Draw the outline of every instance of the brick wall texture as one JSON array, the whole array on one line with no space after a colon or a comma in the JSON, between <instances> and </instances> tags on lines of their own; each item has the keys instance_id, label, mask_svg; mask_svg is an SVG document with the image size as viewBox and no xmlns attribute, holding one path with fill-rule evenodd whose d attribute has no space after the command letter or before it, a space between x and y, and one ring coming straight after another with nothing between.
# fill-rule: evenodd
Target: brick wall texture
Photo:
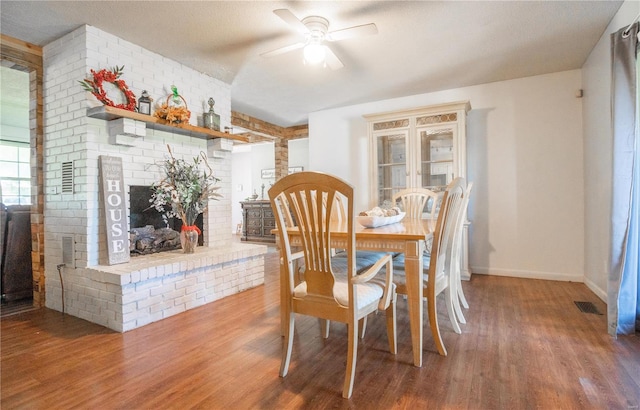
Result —
<instances>
[{"instance_id":1,"label":"brick wall texture","mask_svg":"<svg viewBox=\"0 0 640 410\"><path fill-rule=\"evenodd\" d=\"M149 128L134 146L116 145L109 133L108 121L87 117L87 108L103 105L91 94L84 90L78 82L90 76L90 70L110 69L116 66L125 66L122 78L138 98L145 89L157 103L164 102L171 91L171 85L175 85L191 111L190 125L202 126L202 113L208 110L207 98L214 97L216 111L221 117L221 124L229 124L231 116L230 85L91 26L84 26L43 47L44 83L44 177L45 191L44 224L45 260L47 307L61 310L60 293L61 289L56 266L62 262L62 237L71 237L74 245L72 266L63 267L66 277L78 276L78 283L90 280L82 275L88 269L106 264L107 256L104 210L99 189L98 159L101 154L122 158L126 198L128 202L128 185L150 185L162 178L157 163L168 155L167 145L171 146L174 156L188 160L202 152L208 153L209 162L220 181L222 200L211 202L205 216L205 248L218 249L231 245L231 152L221 151L219 142ZM101 285L94 289L71 282L65 284L65 296L77 301L94 299ZM128 329L129 321L119 329L95 311L104 307L87 306L70 313L121 331ZM62 163L73 163L73 193L62 193ZM112 100L116 101L120 94L108 84L105 89ZM150 314L148 322L160 314ZM181 310L174 307L170 311Z\"/></svg>"}]
</instances>

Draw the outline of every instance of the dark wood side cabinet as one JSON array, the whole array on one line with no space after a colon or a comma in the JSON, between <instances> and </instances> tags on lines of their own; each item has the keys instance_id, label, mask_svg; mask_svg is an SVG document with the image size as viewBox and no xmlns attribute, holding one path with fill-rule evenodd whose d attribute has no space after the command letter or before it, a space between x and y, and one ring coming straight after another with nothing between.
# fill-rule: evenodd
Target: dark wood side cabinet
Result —
<instances>
[{"instance_id":1,"label":"dark wood side cabinet","mask_svg":"<svg viewBox=\"0 0 640 410\"><path fill-rule=\"evenodd\" d=\"M270 201L266 200L240 201L243 212L243 216L242 241L269 242L275 243L275 235L271 234L271 230L275 229L275 217L271 207Z\"/></svg>"}]
</instances>

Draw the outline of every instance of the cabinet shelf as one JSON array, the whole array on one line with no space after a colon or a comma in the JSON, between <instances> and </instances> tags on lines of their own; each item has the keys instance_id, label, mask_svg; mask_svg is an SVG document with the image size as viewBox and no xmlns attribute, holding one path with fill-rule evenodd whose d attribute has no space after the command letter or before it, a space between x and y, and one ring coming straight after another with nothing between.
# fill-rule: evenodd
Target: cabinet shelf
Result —
<instances>
[{"instance_id":1,"label":"cabinet shelf","mask_svg":"<svg viewBox=\"0 0 640 410\"><path fill-rule=\"evenodd\" d=\"M446 163L453 164L453 159L449 159L451 160L434 160L432 161L428 160L422 161L422 164L442 164Z\"/></svg>"},{"instance_id":2,"label":"cabinet shelf","mask_svg":"<svg viewBox=\"0 0 640 410\"><path fill-rule=\"evenodd\" d=\"M399 162L395 163L379 163L378 166L381 167L399 166L404 166L407 164L404 162Z\"/></svg>"},{"instance_id":3,"label":"cabinet shelf","mask_svg":"<svg viewBox=\"0 0 640 410\"><path fill-rule=\"evenodd\" d=\"M86 111L88 117L110 121L115 119L126 118L147 123L147 128L168 132L176 133L202 139L207 139L224 138L242 142L249 142L248 136L230 134L201 127L194 126L188 123L180 124L169 124L156 117L113 107L109 106L100 106L98 107L90 108Z\"/></svg>"}]
</instances>

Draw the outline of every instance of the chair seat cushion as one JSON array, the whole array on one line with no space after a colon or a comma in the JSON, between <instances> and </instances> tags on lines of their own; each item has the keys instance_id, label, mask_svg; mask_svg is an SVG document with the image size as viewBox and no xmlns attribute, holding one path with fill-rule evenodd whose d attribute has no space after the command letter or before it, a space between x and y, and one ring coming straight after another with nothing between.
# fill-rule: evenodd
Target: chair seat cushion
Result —
<instances>
[{"instance_id":1,"label":"chair seat cushion","mask_svg":"<svg viewBox=\"0 0 640 410\"><path fill-rule=\"evenodd\" d=\"M374 283L365 283L363 284L356 284L357 306L361 307L379 301L383 294L383 289L381 286ZM346 281L336 279L333 290L336 301L341 305L347 307L348 305L348 287ZM307 295L307 287L306 282L301 282L294 290L294 297L301 298Z\"/></svg>"},{"instance_id":2,"label":"chair seat cushion","mask_svg":"<svg viewBox=\"0 0 640 410\"><path fill-rule=\"evenodd\" d=\"M401 253L393 258L393 262L394 272L395 274L395 270L401 270L403 273L405 269L405 257L404 253ZM426 254L424 255L423 256L423 269L427 270L429 266L430 262L430 255Z\"/></svg>"},{"instance_id":3,"label":"chair seat cushion","mask_svg":"<svg viewBox=\"0 0 640 410\"><path fill-rule=\"evenodd\" d=\"M367 251L356 251L356 273L359 274L367 270L371 267L380 259L390 253L383 252ZM347 256L346 252L342 251L331 257L333 269L334 267L334 273L336 270L346 272ZM300 259L298 266L298 270L300 273L304 273L304 264L303 259Z\"/></svg>"},{"instance_id":4,"label":"chair seat cushion","mask_svg":"<svg viewBox=\"0 0 640 410\"><path fill-rule=\"evenodd\" d=\"M347 260L345 256L344 258L332 258L332 269L334 274L335 280L333 291L336 301L343 306L347 307L349 303L347 277L346 273L347 269ZM374 283L364 283L362 284L356 284L357 306L364 306L377 301L383 296L383 288L380 284ZM358 274L367 269L377 261L375 260L372 261L366 258L356 258L356 267ZM294 288L294 296L300 298L306 296L307 292L307 285L305 280Z\"/></svg>"},{"instance_id":5,"label":"chair seat cushion","mask_svg":"<svg viewBox=\"0 0 640 410\"><path fill-rule=\"evenodd\" d=\"M356 253L356 269L357 273L361 273L366 270L372 266L380 259L390 253L385 252L371 251L362 251L358 250ZM332 264L343 263L346 269L346 264L347 256L346 252L342 251L332 257Z\"/></svg>"},{"instance_id":6,"label":"chair seat cushion","mask_svg":"<svg viewBox=\"0 0 640 410\"><path fill-rule=\"evenodd\" d=\"M404 287L406 285L405 266L404 253L393 259L394 279L394 283L398 286ZM439 290L448 287L449 276L445 276L445 272L439 272L436 276L436 293L439 293ZM428 283L428 273L430 262L430 255L423 256L423 271L422 278L425 285Z\"/></svg>"}]
</instances>

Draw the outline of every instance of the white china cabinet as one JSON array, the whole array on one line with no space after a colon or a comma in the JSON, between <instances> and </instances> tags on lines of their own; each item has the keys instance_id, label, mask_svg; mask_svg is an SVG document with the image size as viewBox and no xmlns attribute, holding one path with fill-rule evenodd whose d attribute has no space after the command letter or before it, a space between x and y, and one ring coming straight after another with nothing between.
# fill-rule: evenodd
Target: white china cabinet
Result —
<instances>
[{"instance_id":1,"label":"white china cabinet","mask_svg":"<svg viewBox=\"0 0 640 410\"><path fill-rule=\"evenodd\" d=\"M373 114L364 116L367 121L370 141L371 187L370 197L372 205L380 205L392 200L393 194L407 188L425 188L437 192L441 191L456 177L466 177L466 114L471 108L469 101L463 101L398 111ZM468 231L469 223L465 218L463 241L462 277L468 279L470 275L468 264ZM425 209L424 214L427 218L431 209Z\"/></svg>"}]
</instances>

